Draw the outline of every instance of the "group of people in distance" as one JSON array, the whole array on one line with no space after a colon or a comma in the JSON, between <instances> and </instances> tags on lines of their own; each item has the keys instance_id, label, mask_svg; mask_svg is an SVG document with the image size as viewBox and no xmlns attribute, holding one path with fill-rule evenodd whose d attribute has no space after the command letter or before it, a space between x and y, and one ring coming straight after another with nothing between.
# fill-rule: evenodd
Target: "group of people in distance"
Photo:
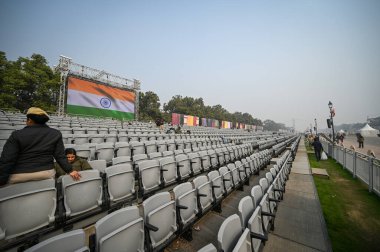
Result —
<instances>
[{"instance_id":1,"label":"group of people in distance","mask_svg":"<svg viewBox=\"0 0 380 252\"><path fill-rule=\"evenodd\" d=\"M79 171L92 169L87 161L77 156L75 149L70 148L65 151L61 132L55 129L51 128L46 124L49 120L48 114L42 109L35 107L31 107L26 114L26 127L20 130L13 131L3 147L3 151L0 158L0 186L4 186L10 184L54 178L64 175L69 174L73 180L80 180L81 177Z\"/></svg>"}]
</instances>

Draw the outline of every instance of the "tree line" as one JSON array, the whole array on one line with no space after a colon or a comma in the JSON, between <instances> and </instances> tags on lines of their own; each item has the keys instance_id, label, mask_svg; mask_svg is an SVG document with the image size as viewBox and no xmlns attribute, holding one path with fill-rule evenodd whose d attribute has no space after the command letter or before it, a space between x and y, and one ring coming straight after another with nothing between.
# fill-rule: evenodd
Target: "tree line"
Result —
<instances>
[{"instance_id":1,"label":"tree line","mask_svg":"<svg viewBox=\"0 0 380 252\"><path fill-rule=\"evenodd\" d=\"M49 65L45 57L39 54L33 54L30 58L26 57L20 57L15 61L11 61L6 58L5 52L0 51L0 109L15 109L21 111L27 110L30 106L37 106L54 113L57 109L58 97L60 85L60 74L54 71ZM255 125L263 126L269 130L285 129L285 125L276 123L270 119L263 122L259 119L255 118L250 114L246 112L237 112L231 113L220 104L211 106L205 104L203 98L195 98L179 95L173 96L169 102L163 104L163 110L160 109L161 106L160 99L157 94L151 91L139 92L139 119L143 121L153 121L158 118L162 118L167 122L171 122L171 113L176 113L197 116L201 118L206 118Z\"/></svg>"}]
</instances>

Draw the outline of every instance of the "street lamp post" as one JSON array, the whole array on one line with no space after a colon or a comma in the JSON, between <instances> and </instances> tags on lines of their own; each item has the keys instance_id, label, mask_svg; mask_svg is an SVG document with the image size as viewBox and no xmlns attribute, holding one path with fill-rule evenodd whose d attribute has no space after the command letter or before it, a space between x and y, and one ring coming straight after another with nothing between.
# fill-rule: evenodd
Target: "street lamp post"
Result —
<instances>
[{"instance_id":1,"label":"street lamp post","mask_svg":"<svg viewBox=\"0 0 380 252\"><path fill-rule=\"evenodd\" d=\"M318 135L317 126L317 119L316 118L314 119L315 123L315 129L316 135Z\"/></svg>"},{"instance_id":2,"label":"street lamp post","mask_svg":"<svg viewBox=\"0 0 380 252\"><path fill-rule=\"evenodd\" d=\"M335 142L335 133L334 128L333 117L335 116L335 112L333 108L333 105L331 101L329 101L328 106L330 110L330 120L332 128L332 135L333 139L332 139L333 141L333 145Z\"/></svg>"}]
</instances>

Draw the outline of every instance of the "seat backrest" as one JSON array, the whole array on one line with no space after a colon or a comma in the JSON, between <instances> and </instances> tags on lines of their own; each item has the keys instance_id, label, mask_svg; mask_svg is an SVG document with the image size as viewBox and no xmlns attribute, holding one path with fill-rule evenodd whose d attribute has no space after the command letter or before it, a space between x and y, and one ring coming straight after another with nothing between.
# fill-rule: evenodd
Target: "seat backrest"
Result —
<instances>
[{"instance_id":1,"label":"seat backrest","mask_svg":"<svg viewBox=\"0 0 380 252\"><path fill-rule=\"evenodd\" d=\"M131 151L130 146L128 142L116 142L115 145L115 149L116 155L117 157L124 156L131 156Z\"/></svg>"},{"instance_id":2,"label":"seat backrest","mask_svg":"<svg viewBox=\"0 0 380 252\"><path fill-rule=\"evenodd\" d=\"M266 178L268 181L269 186L271 183L272 185L273 180L273 176L271 172L267 172L266 174Z\"/></svg>"},{"instance_id":3,"label":"seat backrest","mask_svg":"<svg viewBox=\"0 0 380 252\"><path fill-rule=\"evenodd\" d=\"M106 160L90 160L92 161L88 161L88 162L92 168L93 169L95 169L101 172L104 172L106 167Z\"/></svg>"},{"instance_id":4,"label":"seat backrest","mask_svg":"<svg viewBox=\"0 0 380 252\"><path fill-rule=\"evenodd\" d=\"M96 234L96 251L135 251L144 252L144 220L139 214L139 210L137 206L130 206L111 213L96 222L95 226Z\"/></svg>"},{"instance_id":5,"label":"seat backrest","mask_svg":"<svg viewBox=\"0 0 380 252\"><path fill-rule=\"evenodd\" d=\"M75 148L77 157L78 156L84 158L88 160L92 159L91 158L91 150L89 146L87 145L76 145Z\"/></svg>"},{"instance_id":6,"label":"seat backrest","mask_svg":"<svg viewBox=\"0 0 380 252\"><path fill-rule=\"evenodd\" d=\"M155 190L159 188L161 184L161 174L160 164L158 160L146 160L139 162L138 166L140 175L140 179L142 184L140 185L144 190L144 192L149 192Z\"/></svg>"},{"instance_id":7,"label":"seat backrest","mask_svg":"<svg viewBox=\"0 0 380 252\"><path fill-rule=\"evenodd\" d=\"M261 213L261 208L257 206L255 210L248 221L247 226L251 233L257 234L262 236L266 235L265 234L263 229ZM254 252L256 252L260 251L260 247L262 243L262 239L252 238L251 241L253 249Z\"/></svg>"},{"instance_id":8,"label":"seat backrest","mask_svg":"<svg viewBox=\"0 0 380 252\"><path fill-rule=\"evenodd\" d=\"M201 160L198 153L189 153L188 155L190 162L192 171L194 175L197 174L198 174L202 171Z\"/></svg>"},{"instance_id":9,"label":"seat backrest","mask_svg":"<svg viewBox=\"0 0 380 252\"><path fill-rule=\"evenodd\" d=\"M184 225L196 219L196 215L198 212L197 203L196 192L193 186L190 182L186 182L176 186L173 190L174 196L177 206L185 206L188 208L186 209L180 209L179 212L179 216L181 224Z\"/></svg>"},{"instance_id":10,"label":"seat backrest","mask_svg":"<svg viewBox=\"0 0 380 252\"><path fill-rule=\"evenodd\" d=\"M114 157L112 160L112 165L122 164L127 163L132 165L132 161L130 156L120 156L118 157Z\"/></svg>"},{"instance_id":11,"label":"seat backrest","mask_svg":"<svg viewBox=\"0 0 380 252\"><path fill-rule=\"evenodd\" d=\"M106 160L106 162L112 162L112 158L114 157L114 144L112 143L101 143L96 145L96 156L98 160Z\"/></svg>"},{"instance_id":12,"label":"seat backrest","mask_svg":"<svg viewBox=\"0 0 380 252\"><path fill-rule=\"evenodd\" d=\"M234 165L236 164L231 163L226 165L228 166L227 167L231 172L232 177L234 185L235 186L239 185L240 183L241 182L238 168Z\"/></svg>"},{"instance_id":13,"label":"seat backrest","mask_svg":"<svg viewBox=\"0 0 380 252\"><path fill-rule=\"evenodd\" d=\"M222 178L222 177L219 173L219 172L214 170L214 171L209 172L208 175L209 180L211 181L214 194L215 200L219 200L223 197L224 189Z\"/></svg>"},{"instance_id":14,"label":"seat backrest","mask_svg":"<svg viewBox=\"0 0 380 252\"><path fill-rule=\"evenodd\" d=\"M81 178L79 181L74 181L70 175L64 175L59 178L62 184L62 190L64 198L65 213L66 217L71 217L86 213L102 205L102 198L103 194L102 187L102 180L100 174L98 170L86 170L80 172Z\"/></svg>"},{"instance_id":15,"label":"seat backrest","mask_svg":"<svg viewBox=\"0 0 380 252\"><path fill-rule=\"evenodd\" d=\"M153 249L169 241L175 234L177 230L176 217L176 208L175 201L171 199L170 192L162 192L154 195L150 197L143 202L144 216L144 221L148 224L157 227L158 229L156 232L152 231L148 231L150 243Z\"/></svg>"},{"instance_id":16,"label":"seat backrest","mask_svg":"<svg viewBox=\"0 0 380 252\"><path fill-rule=\"evenodd\" d=\"M177 176L177 165L175 160L174 157L164 157L160 159L159 160L162 172L163 180L163 181L165 184L166 185L176 182Z\"/></svg>"},{"instance_id":17,"label":"seat backrest","mask_svg":"<svg viewBox=\"0 0 380 252\"><path fill-rule=\"evenodd\" d=\"M199 154L201 158L203 170L206 171L208 171L211 167L211 162L209 154L208 155L207 151L200 151Z\"/></svg>"},{"instance_id":18,"label":"seat backrest","mask_svg":"<svg viewBox=\"0 0 380 252\"><path fill-rule=\"evenodd\" d=\"M133 155L141 154L145 154L145 147L143 142L133 141L130 142L130 147L133 153Z\"/></svg>"},{"instance_id":19,"label":"seat backrest","mask_svg":"<svg viewBox=\"0 0 380 252\"><path fill-rule=\"evenodd\" d=\"M98 143L96 144L104 143L104 134L90 134L89 136L91 143Z\"/></svg>"},{"instance_id":20,"label":"seat backrest","mask_svg":"<svg viewBox=\"0 0 380 252\"><path fill-rule=\"evenodd\" d=\"M262 189L264 194L266 193L269 187L269 184L267 179L265 178L261 178L259 181L259 185L260 185Z\"/></svg>"},{"instance_id":21,"label":"seat backrest","mask_svg":"<svg viewBox=\"0 0 380 252\"><path fill-rule=\"evenodd\" d=\"M222 224L219 229L217 236L218 244L218 249L221 251L232 251L235 246L237 243L241 235L242 231L241 222L239 217L237 214L233 214L224 220Z\"/></svg>"},{"instance_id":22,"label":"seat backrest","mask_svg":"<svg viewBox=\"0 0 380 252\"><path fill-rule=\"evenodd\" d=\"M157 148L158 150L156 151L160 152L163 152L168 150L166 141L162 140L161 141L157 141ZM175 148L174 142L173 140L173 144ZM172 149L172 150L176 150L174 149L176 148Z\"/></svg>"},{"instance_id":23,"label":"seat backrest","mask_svg":"<svg viewBox=\"0 0 380 252\"><path fill-rule=\"evenodd\" d=\"M238 207L238 212L241 222L243 229L246 227L249 219L253 213L255 209L255 207L252 198L249 196L244 196L240 201Z\"/></svg>"},{"instance_id":24,"label":"seat backrest","mask_svg":"<svg viewBox=\"0 0 380 252\"><path fill-rule=\"evenodd\" d=\"M255 185L251 190L251 196L253 200L254 205L255 209L259 204L262 198L263 194L263 193L262 189L260 185Z\"/></svg>"},{"instance_id":25,"label":"seat backrest","mask_svg":"<svg viewBox=\"0 0 380 252\"><path fill-rule=\"evenodd\" d=\"M43 227L55 221L56 200L57 202L55 183L54 179L46 179L48 180L32 181L23 183L13 184L0 188L0 240L5 239L11 239Z\"/></svg>"},{"instance_id":26,"label":"seat backrest","mask_svg":"<svg viewBox=\"0 0 380 252\"><path fill-rule=\"evenodd\" d=\"M252 252L250 232L248 228L244 228L246 229L243 229L243 233L242 233L232 251L235 252Z\"/></svg>"},{"instance_id":27,"label":"seat backrest","mask_svg":"<svg viewBox=\"0 0 380 252\"><path fill-rule=\"evenodd\" d=\"M203 212L205 210L210 207L214 200L212 196L212 192L211 181L209 181L207 176L203 175L196 177L193 181L195 189L196 189L197 195L201 194L206 196L199 197L199 205L200 209L199 210Z\"/></svg>"},{"instance_id":28,"label":"seat backrest","mask_svg":"<svg viewBox=\"0 0 380 252\"><path fill-rule=\"evenodd\" d=\"M147 154L154 153L158 151L157 144L156 146L156 141L148 141L144 142L144 143L146 151Z\"/></svg>"},{"instance_id":29,"label":"seat backrest","mask_svg":"<svg viewBox=\"0 0 380 252\"><path fill-rule=\"evenodd\" d=\"M162 153L160 152L155 152L148 154L148 158L151 159L158 159L162 158Z\"/></svg>"},{"instance_id":30,"label":"seat backrest","mask_svg":"<svg viewBox=\"0 0 380 252\"><path fill-rule=\"evenodd\" d=\"M219 168L219 173L222 177L223 178L224 188L227 191L225 192L229 192L231 191L233 187L233 183L232 178L231 171L228 170L226 166L221 166L223 167Z\"/></svg>"},{"instance_id":31,"label":"seat backrest","mask_svg":"<svg viewBox=\"0 0 380 252\"><path fill-rule=\"evenodd\" d=\"M183 179L189 177L191 173L191 170L190 161L187 155L185 154L180 154L175 156L175 159L177 163L179 176L180 176L180 179Z\"/></svg>"},{"instance_id":32,"label":"seat backrest","mask_svg":"<svg viewBox=\"0 0 380 252\"><path fill-rule=\"evenodd\" d=\"M39 243L25 250L25 252L46 252L55 251L59 252L72 251L90 251L86 244L85 233L81 228L76 230L70 231L53 237Z\"/></svg>"},{"instance_id":33,"label":"seat backrest","mask_svg":"<svg viewBox=\"0 0 380 252\"><path fill-rule=\"evenodd\" d=\"M169 150L170 151L164 151L162 154L163 157L169 156L173 156L174 158L174 152Z\"/></svg>"},{"instance_id":34,"label":"seat backrest","mask_svg":"<svg viewBox=\"0 0 380 252\"><path fill-rule=\"evenodd\" d=\"M108 187L108 193L110 198L110 202L113 203L129 198L134 197L135 189L135 176L134 171L130 163L124 163L122 164L114 165L109 167L105 169Z\"/></svg>"}]
</instances>

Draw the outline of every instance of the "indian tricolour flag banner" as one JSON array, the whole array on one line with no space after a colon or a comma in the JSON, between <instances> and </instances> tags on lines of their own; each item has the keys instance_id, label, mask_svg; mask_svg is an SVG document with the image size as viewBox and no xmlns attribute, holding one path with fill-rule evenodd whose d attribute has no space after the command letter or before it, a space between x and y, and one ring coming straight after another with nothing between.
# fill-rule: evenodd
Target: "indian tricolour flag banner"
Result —
<instances>
[{"instance_id":1,"label":"indian tricolour flag banner","mask_svg":"<svg viewBox=\"0 0 380 252\"><path fill-rule=\"evenodd\" d=\"M135 103L135 93L129 91L92 82L72 77L68 77L67 105L67 113L72 114L77 114L104 117L110 117L122 120L130 120L134 119Z\"/></svg>"}]
</instances>

